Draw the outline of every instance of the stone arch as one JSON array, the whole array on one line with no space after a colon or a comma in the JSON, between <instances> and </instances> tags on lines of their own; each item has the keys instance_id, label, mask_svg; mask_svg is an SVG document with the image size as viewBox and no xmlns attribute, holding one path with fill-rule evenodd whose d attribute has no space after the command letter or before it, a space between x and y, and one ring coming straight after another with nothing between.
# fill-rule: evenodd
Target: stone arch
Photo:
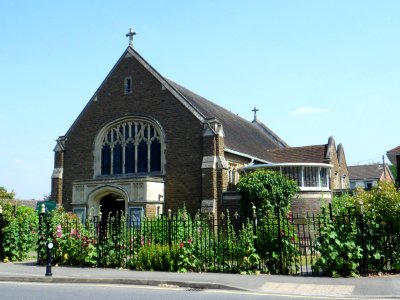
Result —
<instances>
[{"instance_id":1,"label":"stone arch","mask_svg":"<svg viewBox=\"0 0 400 300\"><path fill-rule=\"evenodd\" d=\"M121 187L112 185L104 185L92 191L88 196L88 202L87 200L89 211L89 215L94 216L98 216L99 209L100 207L100 203L103 198L109 195L113 195L116 197L120 197L120 199L123 199L124 203L124 210L126 213L127 209L127 204L129 201L129 195L127 191Z\"/></svg>"}]
</instances>

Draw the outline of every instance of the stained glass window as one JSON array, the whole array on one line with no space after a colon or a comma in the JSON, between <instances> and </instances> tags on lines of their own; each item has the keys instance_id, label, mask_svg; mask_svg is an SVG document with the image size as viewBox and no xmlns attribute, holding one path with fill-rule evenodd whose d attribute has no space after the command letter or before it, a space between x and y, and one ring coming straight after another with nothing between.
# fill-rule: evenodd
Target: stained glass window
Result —
<instances>
[{"instance_id":1,"label":"stained glass window","mask_svg":"<svg viewBox=\"0 0 400 300\"><path fill-rule=\"evenodd\" d=\"M145 141L141 141L138 147L138 172L147 172L147 144Z\"/></svg>"},{"instance_id":2,"label":"stained glass window","mask_svg":"<svg viewBox=\"0 0 400 300\"><path fill-rule=\"evenodd\" d=\"M110 174L111 164L111 150L109 145L104 145L101 152L102 152L102 160L101 173L105 175L106 175Z\"/></svg>"},{"instance_id":3,"label":"stained glass window","mask_svg":"<svg viewBox=\"0 0 400 300\"><path fill-rule=\"evenodd\" d=\"M154 140L151 144L151 148L150 157L151 157L150 164L150 171L152 172L157 171L161 171L161 145L159 141L158 140Z\"/></svg>"},{"instance_id":4,"label":"stained glass window","mask_svg":"<svg viewBox=\"0 0 400 300\"><path fill-rule=\"evenodd\" d=\"M159 129L148 122L141 120L132 120L119 123L108 129L104 135L101 144L101 166L100 170L102 175L146 173L157 172L162 172L162 142Z\"/></svg>"},{"instance_id":5,"label":"stained glass window","mask_svg":"<svg viewBox=\"0 0 400 300\"><path fill-rule=\"evenodd\" d=\"M122 174L122 162L123 164L122 155L122 148L121 144L117 144L114 146L113 153L113 174Z\"/></svg>"}]
</instances>

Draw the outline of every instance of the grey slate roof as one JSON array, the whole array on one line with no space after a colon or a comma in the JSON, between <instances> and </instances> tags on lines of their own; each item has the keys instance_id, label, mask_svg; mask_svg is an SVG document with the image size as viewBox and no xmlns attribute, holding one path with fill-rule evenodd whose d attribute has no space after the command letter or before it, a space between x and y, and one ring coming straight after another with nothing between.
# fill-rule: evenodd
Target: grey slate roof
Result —
<instances>
[{"instance_id":1,"label":"grey slate roof","mask_svg":"<svg viewBox=\"0 0 400 300\"><path fill-rule=\"evenodd\" d=\"M224 142L226 148L253 156L260 159L270 161L270 157L267 150L286 147L289 146L266 126L260 122L256 123L250 122L214 103L200 96L172 81L168 79L168 83L176 90L207 119L211 118L215 118L221 122L225 136Z\"/></svg>"},{"instance_id":2,"label":"grey slate roof","mask_svg":"<svg viewBox=\"0 0 400 300\"><path fill-rule=\"evenodd\" d=\"M206 119L210 119L214 118L221 122L225 136L224 140L225 144L225 148L239 152L262 160L269 161L269 157L266 150L271 149L287 147L288 145L266 126L260 122L253 123L242 118L206 99L170 80L164 77L156 70L137 52L133 48L129 46L109 73L91 99L94 99L98 92L119 63L127 55L132 55L181 102L186 107L197 117L203 122ZM86 106L67 133L66 136L80 117L85 112Z\"/></svg>"},{"instance_id":3,"label":"grey slate roof","mask_svg":"<svg viewBox=\"0 0 400 300\"><path fill-rule=\"evenodd\" d=\"M349 178L351 180L360 180L371 179L377 180L381 178L384 169L382 164L373 164L369 165L348 166Z\"/></svg>"}]
</instances>

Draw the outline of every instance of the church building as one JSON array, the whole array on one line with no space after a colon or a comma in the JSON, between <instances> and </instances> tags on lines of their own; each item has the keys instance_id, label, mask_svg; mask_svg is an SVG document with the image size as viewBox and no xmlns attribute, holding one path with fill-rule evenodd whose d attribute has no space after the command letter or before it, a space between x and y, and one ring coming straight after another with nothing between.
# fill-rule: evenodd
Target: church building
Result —
<instances>
[{"instance_id":1,"label":"church building","mask_svg":"<svg viewBox=\"0 0 400 300\"><path fill-rule=\"evenodd\" d=\"M238 178L238 169L247 165L271 163L269 151L287 148L287 144L256 118L256 108L253 122L248 121L164 77L134 50L132 39L135 32L129 31L130 44L65 135L58 138L56 145L51 197L66 209L85 217L98 215L100 210L104 216L122 209L129 217L156 216L170 209L174 212L184 206L193 214L198 211L216 213L221 209L222 194L234 188Z\"/></svg>"}]
</instances>

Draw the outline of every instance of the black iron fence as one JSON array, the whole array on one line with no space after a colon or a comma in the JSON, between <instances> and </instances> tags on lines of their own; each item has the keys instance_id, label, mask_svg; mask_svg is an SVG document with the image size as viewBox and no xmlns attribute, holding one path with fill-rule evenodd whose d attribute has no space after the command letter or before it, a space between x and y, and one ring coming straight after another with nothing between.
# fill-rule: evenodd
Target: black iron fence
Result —
<instances>
[{"instance_id":1,"label":"black iron fence","mask_svg":"<svg viewBox=\"0 0 400 300\"><path fill-rule=\"evenodd\" d=\"M212 215L190 217L185 211L174 215L164 215L159 218L129 221L123 216L109 218L106 223L93 217L82 225L77 217L71 214L65 214L54 217L44 215L40 217L38 245L38 262L44 262L46 258L45 243L50 239L54 244L53 255L55 264L80 265L110 267L119 267L146 270L259 273L317 275L331 273L331 269L337 268L346 274L347 268L357 269L360 274L389 270L400 270L400 222L375 224L354 210L337 216L333 215L331 209L322 214L292 215L255 215L250 218L243 218L237 214L231 215L223 212L217 219Z\"/></svg>"}]
</instances>

